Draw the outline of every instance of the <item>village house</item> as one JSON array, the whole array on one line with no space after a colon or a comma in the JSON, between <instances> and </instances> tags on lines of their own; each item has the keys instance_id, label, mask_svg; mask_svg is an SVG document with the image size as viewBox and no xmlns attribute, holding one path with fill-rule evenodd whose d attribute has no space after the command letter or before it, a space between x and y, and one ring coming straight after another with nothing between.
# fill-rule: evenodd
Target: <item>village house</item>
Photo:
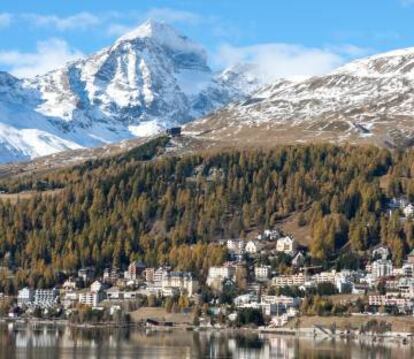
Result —
<instances>
[{"instance_id":1,"label":"village house","mask_svg":"<svg viewBox=\"0 0 414 359\"><path fill-rule=\"evenodd\" d=\"M297 249L297 244L295 239L289 236L287 236L278 239L276 245L276 250L277 252L281 252L292 256L294 255Z\"/></svg>"},{"instance_id":2,"label":"village house","mask_svg":"<svg viewBox=\"0 0 414 359\"><path fill-rule=\"evenodd\" d=\"M286 275L276 276L272 278L272 285L277 287L290 286L301 286L305 284L305 277L303 273L299 273L301 274L293 275Z\"/></svg>"},{"instance_id":3,"label":"village house","mask_svg":"<svg viewBox=\"0 0 414 359\"><path fill-rule=\"evenodd\" d=\"M93 292L101 292L99 291L103 290L103 285L100 281L96 281L92 283L90 287L90 291Z\"/></svg>"},{"instance_id":4,"label":"village house","mask_svg":"<svg viewBox=\"0 0 414 359\"><path fill-rule=\"evenodd\" d=\"M125 271L124 276L125 279L130 280L136 281L144 272L146 268L144 264L141 262L135 261L131 263L130 263L128 267L127 271Z\"/></svg>"},{"instance_id":5,"label":"village house","mask_svg":"<svg viewBox=\"0 0 414 359\"><path fill-rule=\"evenodd\" d=\"M161 287L162 287L162 281L164 277L168 275L169 268L161 267L158 268L158 269L154 271L153 280L154 286Z\"/></svg>"},{"instance_id":6,"label":"village house","mask_svg":"<svg viewBox=\"0 0 414 359\"><path fill-rule=\"evenodd\" d=\"M84 292L79 293L79 303L85 305L93 307L97 307L102 300L106 298L103 291L93 292L95 291L86 291Z\"/></svg>"},{"instance_id":7,"label":"village house","mask_svg":"<svg viewBox=\"0 0 414 359\"><path fill-rule=\"evenodd\" d=\"M27 287L26 287L18 291L17 299L17 303L20 307L24 306L28 306L32 305L45 308L50 307L56 304L59 295L59 291L55 288L51 289L39 289L33 290Z\"/></svg>"},{"instance_id":8,"label":"village house","mask_svg":"<svg viewBox=\"0 0 414 359\"><path fill-rule=\"evenodd\" d=\"M230 253L238 255L243 255L245 250L245 241L244 241L240 239L229 239L228 241L227 239L226 246L227 248Z\"/></svg>"},{"instance_id":9,"label":"village house","mask_svg":"<svg viewBox=\"0 0 414 359\"><path fill-rule=\"evenodd\" d=\"M328 282L334 284L336 283L337 276L337 272L334 270L330 271L326 271L316 274L312 276L312 280L316 283L326 283Z\"/></svg>"},{"instance_id":10,"label":"village house","mask_svg":"<svg viewBox=\"0 0 414 359\"><path fill-rule=\"evenodd\" d=\"M300 298L284 296L267 295L263 295L261 298L261 303L270 304L277 304L282 306L286 309L292 307L299 307L300 303Z\"/></svg>"},{"instance_id":11,"label":"village house","mask_svg":"<svg viewBox=\"0 0 414 359\"><path fill-rule=\"evenodd\" d=\"M104 288L103 285L100 281L96 281L91 284L90 289L89 291L83 291L79 293L78 299L80 304L82 304L94 307L98 306L99 303L106 298L106 293L104 292Z\"/></svg>"},{"instance_id":12,"label":"village house","mask_svg":"<svg viewBox=\"0 0 414 359\"><path fill-rule=\"evenodd\" d=\"M271 266L265 265L261 265L263 266L255 266L254 269L255 279L258 281L266 281L270 278L271 272Z\"/></svg>"},{"instance_id":13,"label":"village house","mask_svg":"<svg viewBox=\"0 0 414 359\"><path fill-rule=\"evenodd\" d=\"M254 293L248 293L237 296L236 298L234 298L233 302L236 307L239 307L249 303L257 301L257 295Z\"/></svg>"},{"instance_id":14,"label":"village house","mask_svg":"<svg viewBox=\"0 0 414 359\"><path fill-rule=\"evenodd\" d=\"M27 306L28 305L33 301L34 297L34 291L30 288L26 287L18 291L17 299L17 303L19 307Z\"/></svg>"},{"instance_id":15,"label":"village house","mask_svg":"<svg viewBox=\"0 0 414 359\"><path fill-rule=\"evenodd\" d=\"M74 278L69 278L63 283L62 288L63 291L75 291L77 288L78 290L78 281Z\"/></svg>"},{"instance_id":16,"label":"village house","mask_svg":"<svg viewBox=\"0 0 414 359\"><path fill-rule=\"evenodd\" d=\"M245 252L251 254L255 254L259 252L262 246L261 245L258 241L251 240L247 242L245 248Z\"/></svg>"},{"instance_id":17,"label":"village house","mask_svg":"<svg viewBox=\"0 0 414 359\"><path fill-rule=\"evenodd\" d=\"M228 264L220 267L216 266L212 267L209 268L209 270L206 282L207 286L220 285L221 285L224 280L229 279L234 279L236 268L235 266Z\"/></svg>"},{"instance_id":18,"label":"village house","mask_svg":"<svg viewBox=\"0 0 414 359\"><path fill-rule=\"evenodd\" d=\"M65 293L64 294L62 300L62 304L65 309L75 306L79 301L79 294L76 292L70 291Z\"/></svg>"},{"instance_id":19,"label":"village house","mask_svg":"<svg viewBox=\"0 0 414 359\"><path fill-rule=\"evenodd\" d=\"M393 271L393 267L392 262L391 260L379 259L375 261L372 264L371 270L373 278L375 279L383 277L386 277L391 275Z\"/></svg>"},{"instance_id":20,"label":"village house","mask_svg":"<svg viewBox=\"0 0 414 359\"><path fill-rule=\"evenodd\" d=\"M59 291L55 288L51 289L37 289L34 291L33 304L36 306L45 308L54 306L56 303L59 296Z\"/></svg>"},{"instance_id":21,"label":"village house","mask_svg":"<svg viewBox=\"0 0 414 359\"><path fill-rule=\"evenodd\" d=\"M294 307L298 307L300 303L300 298L295 298L283 296L262 296L260 302L257 301L257 297L253 295L247 295L245 296L239 296L234 300L234 304L239 308L248 308L257 309L261 310L264 315L269 316L276 315L280 315L287 312L288 308Z\"/></svg>"},{"instance_id":22,"label":"village house","mask_svg":"<svg viewBox=\"0 0 414 359\"><path fill-rule=\"evenodd\" d=\"M198 289L198 281L194 279L192 273L188 272L171 272L162 277L162 289L164 290L168 288L174 288L181 292L187 292L188 296L192 296Z\"/></svg>"}]
</instances>

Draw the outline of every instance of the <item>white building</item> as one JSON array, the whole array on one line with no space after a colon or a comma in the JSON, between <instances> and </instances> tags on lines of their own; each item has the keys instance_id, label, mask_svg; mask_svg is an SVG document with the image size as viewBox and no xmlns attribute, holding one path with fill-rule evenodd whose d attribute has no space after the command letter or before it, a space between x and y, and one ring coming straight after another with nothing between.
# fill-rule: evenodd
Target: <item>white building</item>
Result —
<instances>
[{"instance_id":1,"label":"white building","mask_svg":"<svg viewBox=\"0 0 414 359\"><path fill-rule=\"evenodd\" d=\"M312 280L316 283L325 283L327 282L335 284L338 274L335 270L331 270L333 271L326 271L316 274L312 276Z\"/></svg>"},{"instance_id":2,"label":"white building","mask_svg":"<svg viewBox=\"0 0 414 359\"><path fill-rule=\"evenodd\" d=\"M261 281L265 281L269 279L271 274L271 266L265 265L267 266L255 266L254 271L256 280Z\"/></svg>"},{"instance_id":3,"label":"white building","mask_svg":"<svg viewBox=\"0 0 414 359\"><path fill-rule=\"evenodd\" d=\"M298 307L300 304L300 298L283 296L266 295L261 297L261 303L270 304L277 304L281 305L287 309L287 308L294 307Z\"/></svg>"},{"instance_id":4,"label":"white building","mask_svg":"<svg viewBox=\"0 0 414 359\"><path fill-rule=\"evenodd\" d=\"M59 291L55 288L51 289L39 289L35 290L34 294L34 298L33 301L34 305L42 307L50 307L54 305L55 305L59 295Z\"/></svg>"},{"instance_id":5,"label":"white building","mask_svg":"<svg viewBox=\"0 0 414 359\"><path fill-rule=\"evenodd\" d=\"M412 217L414 213L414 205L410 203L409 205L408 203L408 205L404 207L403 212L405 216L405 217L409 218L407 217Z\"/></svg>"},{"instance_id":6,"label":"white building","mask_svg":"<svg viewBox=\"0 0 414 359\"><path fill-rule=\"evenodd\" d=\"M164 276L168 275L168 269L163 267L161 267L154 271L153 278L153 280L154 284L161 287L162 285L162 281Z\"/></svg>"},{"instance_id":7,"label":"white building","mask_svg":"<svg viewBox=\"0 0 414 359\"><path fill-rule=\"evenodd\" d=\"M243 240L239 239L228 239L226 243L226 246L229 252L232 253L240 255L243 255L245 250L245 243Z\"/></svg>"},{"instance_id":8,"label":"white building","mask_svg":"<svg viewBox=\"0 0 414 359\"><path fill-rule=\"evenodd\" d=\"M193 277L192 273L188 272L170 272L163 276L162 281L162 286L161 284L163 290L167 288L173 288L177 289L181 292L186 291L189 296L192 296L198 289L198 281Z\"/></svg>"},{"instance_id":9,"label":"white building","mask_svg":"<svg viewBox=\"0 0 414 359\"><path fill-rule=\"evenodd\" d=\"M100 281L96 281L92 283L90 287L91 292L98 292L102 290L103 288L103 286L101 282Z\"/></svg>"},{"instance_id":10,"label":"white building","mask_svg":"<svg viewBox=\"0 0 414 359\"><path fill-rule=\"evenodd\" d=\"M98 306L99 303L104 299L104 295L102 291L96 292L89 291L85 292L79 293L79 303L82 304L94 307Z\"/></svg>"},{"instance_id":11,"label":"white building","mask_svg":"<svg viewBox=\"0 0 414 359\"><path fill-rule=\"evenodd\" d=\"M223 265L225 266L215 267L210 267L209 270L206 283L209 287L210 286L215 282L223 282L223 280L228 279L233 279L235 275L236 269L236 267L231 265Z\"/></svg>"},{"instance_id":12,"label":"white building","mask_svg":"<svg viewBox=\"0 0 414 359\"><path fill-rule=\"evenodd\" d=\"M305 277L302 272L301 274L293 275L287 275L277 276L272 278L272 285L277 286L275 287L292 286L301 286L305 284Z\"/></svg>"},{"instance_id":13,"label":"white building","mask_svg":"<svg viewBox=\"0 0 414 359\"><path fill-rule=\"evenodd\" d=\"M281 235L278 229L274 229L272 230L266 229L268 230L264 230L263 237L263 239L272 240L276 240L281 237Z\"/></svg>"},{"instance_id":14,"label":"white building","mask_svg":"<svg viewBox=\"0 0 414 359\"><path fill-rule=\"evenodd\" d=\"M245 248L245 252L251 254L255 254L259 252L261 247L261 245L256 241L251 240L247 242Z\"/></svg>"},{"instance_id":15,"label":"white building","mask_svg":"<svg viewBox=\"0 0 414 359\"><path fill-rule=\"evenodd\" d=\"M294 255L297 249L297 244L295 239L289 236L287 236L278 239L276 245L276 250L277 252L281 252L290 255Z\"/></svg>"},{"instance_id":16,"label":"white building","mask_svg":"<svg viewBox=\"0 0 414 359\"><path fill-rule=\"evenodd\" d=\"M248 294L243 294L236 297L233 301L235 305L235 306L239 307L255 301L257 301L257 295L253 293L246 293Z\"/></svg>"},{"instance_id":17,"label":"white building","mask_svg":"<svg viewBox=\"0 0 414 359\"><path fill-rule=\"evenodd\" d=\"M73 291L77 289L77 282L73 278L69 278L63 283L62 288L65 291Z\"/></svg>"},{"instance_id":18,"label":"white building","mask_svg":"<svg viewBox=\"0 0 414 359\"><path fill-rule=\"evenodd\" d=\"M389 276L391 275L393 271L393 267L392 262L391 260L380 259L373 262L371 267L372 267L371 271L374 278L379 278Z\"/></svg>"},{"instance_id":19,"label":"white building","mask_svg":"<svg viewBox=\"0 0 414 359\"><path fill-rule=\"evenodd\" d=\"M77 292L66 292L63 296L62 300L62 304L66 309L71 307L75 305L79 300L79 296Z\"/></svg>"},{"instance_id":20,"label":"white building","mask_svg":"<svg viewBox=\"0 0 414 359\"><path fill-rule=\"evenodd\" d=\"M32 303L34 299L34 291L31 289L27 287L24 288L18 291L17 302L18 306L20 306L20 307L28 305Z\"/></svg>"}]
</instances>

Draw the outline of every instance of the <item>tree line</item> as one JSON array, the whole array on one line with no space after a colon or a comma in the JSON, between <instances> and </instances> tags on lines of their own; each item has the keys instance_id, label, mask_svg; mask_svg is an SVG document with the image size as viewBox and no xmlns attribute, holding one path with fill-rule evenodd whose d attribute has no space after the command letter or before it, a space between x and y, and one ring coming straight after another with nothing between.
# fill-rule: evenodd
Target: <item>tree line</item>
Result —
<instances>
[{"instance_id":1,"label":"tree line","mask_svg":"<svg viewBox=\"0 0 414 359\"><path fill-rule=\"evenodd\" d=\"M311 225L312 239L309 250L313 258L321 261L336 257L341 249L349 247L356 252L364 251L381 241L390 244L398 262L413 246L413 225L409 220L403 224L396 218L386 216L384 209L388 197L405 195L414 198L412 153L396 154L376 147L337 146L325 144L313 145L278 146L270 150L251 149L200 153L178 157L162 155L168 139L161 137L126 154L107 159L87 162L73 168L54 171L46 174L2 180L0 188L11 193L25 190L60 189L59 194L47 196L41 193L16 203L0 201L0 257L2 265L17 270L12 284L9 277L0 274L0 290L24 284L41 287L51 286L82 266L94 265L99 272L108 266L125 268L131 260L142 260L149 266L168 264L179 270L191 270L204 279L210 266L224 263L227 254L225 248L217 244L217 238L243 237L253 229L272 228L281 219L297 211L302 212L299 225ZM386 175L389 182L385 189L382 182Z\"/></svg>"}]
</instances>

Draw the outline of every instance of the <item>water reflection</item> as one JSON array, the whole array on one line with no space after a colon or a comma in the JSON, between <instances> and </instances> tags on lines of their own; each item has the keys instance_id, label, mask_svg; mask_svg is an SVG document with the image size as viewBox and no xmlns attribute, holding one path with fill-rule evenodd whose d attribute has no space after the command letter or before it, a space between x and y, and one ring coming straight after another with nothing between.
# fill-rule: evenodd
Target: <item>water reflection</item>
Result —
<instances>
[{"instance_id":1,"label":"water reflection","mask_svg":"<svg viewBox=\"0 0 414 359\"><path fill-rule=\"evenodd\" d=\"M183 331L161 332L121 329L85 329L46 325L32 327L23 325L0 325L0 359L19 358L153 358L161 359L174 358L246 358L319 359L367 359L405 359L414 357L414 350L412 346L399 343L373 344L369 342L344 340L301 338L259 334L252 332L187 332Z\"/></svg>"}]
</instances>

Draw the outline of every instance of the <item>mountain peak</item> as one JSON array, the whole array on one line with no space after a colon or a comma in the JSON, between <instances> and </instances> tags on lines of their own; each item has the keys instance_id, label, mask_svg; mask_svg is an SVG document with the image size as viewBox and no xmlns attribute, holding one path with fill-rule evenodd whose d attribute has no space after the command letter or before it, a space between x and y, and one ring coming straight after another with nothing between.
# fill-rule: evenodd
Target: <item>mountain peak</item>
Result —
<instances>
[{"instance_id":1,"label":"mountain peak","mask_svg":"<svg viewBox=\"0 0 414 359\"><path fill-rule=\"evenodd\" d=\"M179 33L175 28L168 24L150 19L149 19L134 29L125 34L118 39L116 43L131 42L145 39L149 39L161 46L177 52L187 53L191 53L195 54L204 60L206 60L207 56L205 51L201 46L185 36Z\"/></svg>"},{"instance_id":2,"label":"mountain peak","mask_svg":"<svg viewBox=\"0 0 414 359\"><path fill-rule=\"evenodd\" d=\"M176 30L171 26L163 22L159 22L152 19L149 19L134 29L121 36L117 41L129 41L141 38L151 38L158 39L165 36L174 37L178 37L180 36Z\"/></svg>"}]
</instances>

